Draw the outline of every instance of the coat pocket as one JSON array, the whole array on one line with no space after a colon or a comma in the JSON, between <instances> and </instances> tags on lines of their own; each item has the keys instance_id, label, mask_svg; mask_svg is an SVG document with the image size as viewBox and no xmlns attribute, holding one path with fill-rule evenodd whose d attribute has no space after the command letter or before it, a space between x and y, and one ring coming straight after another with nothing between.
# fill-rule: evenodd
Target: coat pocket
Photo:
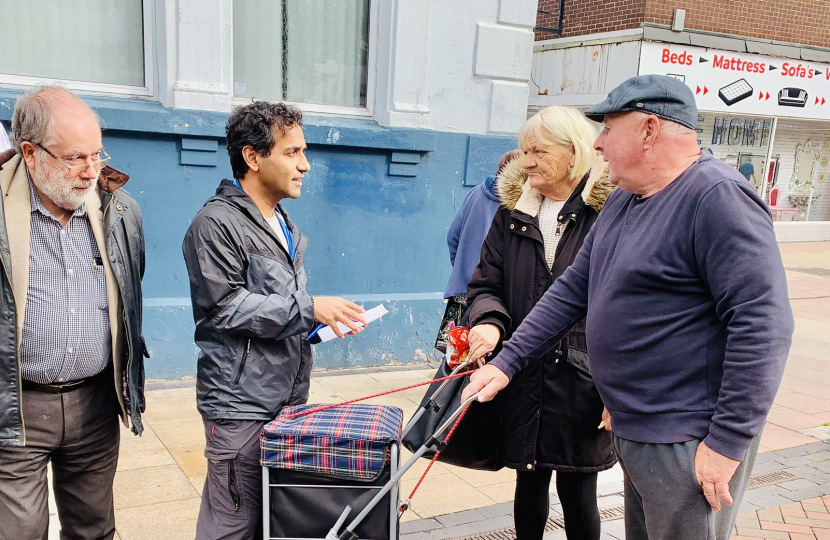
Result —
<instances>
[{"instance_id":1,"label":"coat pocket","mask_svg":"<svg viewBox=\"0 0 830 540\"><path fill-rule=\"evenodd\" d=\"M209 463L207 475L207 488L211 509L215 512L230 516L240 516L246 511L243 503L242 490L242 481L241 472L237 466L236 461L239 452L208 447L204 451Z\"/></svg>"}]
</instances>

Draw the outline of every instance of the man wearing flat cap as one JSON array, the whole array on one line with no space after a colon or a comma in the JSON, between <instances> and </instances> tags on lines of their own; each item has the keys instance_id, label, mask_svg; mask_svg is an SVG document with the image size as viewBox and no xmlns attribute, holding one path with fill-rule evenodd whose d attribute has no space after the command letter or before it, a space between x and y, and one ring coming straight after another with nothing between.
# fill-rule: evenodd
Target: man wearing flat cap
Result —
<instances>
[{"instance_id":1,"label":"man wearing flat cap","mask_svg":"<svg viewBox=\"0 0 830 540\"><path fill-rule=\"evenodd\" d=\"M585 112L588 117L606 126L594 144L609 164L609 180L620 187L610 197L572 266L556 281L491 363L474 373L463 398L480 391L479 401L491 399L515 373L564 337L573 325L585 318L592 375L608 411L604 415L606 429L612 429L615 449L625 474L626 540L728 539L748 481L766 418L781 380L794 326L784 270L767 207L738 171L710 155L702 155L696 141L697 108L691 90L678 79L648 74L627 80L609 94L606 100ZM473 358L488 352L470 351Z\"/></svg>"}]
</instances>

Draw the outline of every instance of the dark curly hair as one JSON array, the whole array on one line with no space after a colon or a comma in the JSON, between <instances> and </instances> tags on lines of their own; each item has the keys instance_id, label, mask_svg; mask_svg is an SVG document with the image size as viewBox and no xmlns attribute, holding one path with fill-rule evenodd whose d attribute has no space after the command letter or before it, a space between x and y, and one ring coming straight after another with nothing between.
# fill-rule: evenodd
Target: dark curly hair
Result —
<instances>
[{"instance_id":1,"label":"dark curly hair","mask_svg":"<svg viewBox=\"0 0 830 540\"><path fill-rule=\"evenodd\" d=\"M240 107L233 111L228 120L226 128L227 149L234 178L242 179L249 170L242 153L243 147L250 146L264 157L268 157L275 143L273 127L277 126L283 135L295 125L303 126L303 114L297 107L283 103L275 103L264 101L256 101L250 104Z\"/></svg>"}]
</instances>

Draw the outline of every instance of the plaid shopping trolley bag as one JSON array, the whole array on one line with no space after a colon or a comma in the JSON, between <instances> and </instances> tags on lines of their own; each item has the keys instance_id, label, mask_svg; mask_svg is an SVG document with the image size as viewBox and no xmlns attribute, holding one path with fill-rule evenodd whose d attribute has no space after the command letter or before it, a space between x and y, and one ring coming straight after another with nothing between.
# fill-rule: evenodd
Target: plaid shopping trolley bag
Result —
<instances>
[{"instance_id":1,"label":"plaid shopping trolley bag","mask_svg":"<svg viewBox=\"0 0 830 540\"><path fill-rule=\"evenodd\" d=\"M278 417L264 427L261 436L261 462L263 474L263 527L265 540L290 539L326 539L335 523L361 518L352 535L363 540L396 540L398 533L399 490L397 485L386 486L399 467L399 444L403 415L402 411L395 407L361 404L346 404L318 411L315 405L290 406L283 409ZM367 504L385 487L389 490L371 509Z\"/></svg>"}]
</instances>

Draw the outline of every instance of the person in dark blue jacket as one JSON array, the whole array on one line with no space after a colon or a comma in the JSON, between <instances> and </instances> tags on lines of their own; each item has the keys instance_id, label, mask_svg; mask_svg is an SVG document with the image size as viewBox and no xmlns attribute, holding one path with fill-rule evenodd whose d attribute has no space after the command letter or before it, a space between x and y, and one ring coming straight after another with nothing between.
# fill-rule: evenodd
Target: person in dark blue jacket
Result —
<instances>
[{"instance_id":1,"label":"person in dark blue jacket","mask_svg":"<svg viewBox=\"0 0 830 540\"><path fill-rule=\"evenodd\" d=\"M447 237L450 259L453 269L445 290L444 297L448 304L439 329L435 347L444 352L446 345L446 333L450 322L459 323L466 308L467 285L479 261L481 248L500 203L496 188L497 178L508 162L524 154L518 149L506 152L500 159L496 174L488 176L485 181L473 188L466 196L448 230Z\"/></svg>"},{"instance_id":2,"label":"person in dark blue jacket","mask_svg":"<svg viewBox=\"0 0 830 540\"><path fill-rule=\"evenodd\" d=\"M485 181L476 186L467 194L447 233L447 241L453 270L445 290L444 298L448 299L455 296L466 295L468 283L479 261L481 248L500 203L500 199L496 189L497 177L511 160L523 154L519 149L506 152L500 159L496 174L488 176Z\"/></svg>"},{"instance_id":3,"label":"person in dark blue jacket","mask_svg":"<svg viewBox=\"0 0 830 540\"><path fill-rule=\"evenodd\" d=\"M575 261L542 297L492 362L475 372L461 399L479 392L478 400L486 401L507 385L511 377L563 338L572 326L584 319L592 377L608 411L602 415L606 429L613 429L613 446L625 474L626 540L726 540L730 537L760 442L760 435L782 378L794 328L785 273L769 210L750 184L734 168L709 155L701 155L696 139L697 110L693 93L684 83L666 76L648 75L631 78L612 91L606 100L585 113L589 118L604 121L605 128L594 145L609 163L609 181L620 188L609 196ZM480 358L494 345L474 340L471 332L471 359Z\"/></svg>"}]
</instances>

